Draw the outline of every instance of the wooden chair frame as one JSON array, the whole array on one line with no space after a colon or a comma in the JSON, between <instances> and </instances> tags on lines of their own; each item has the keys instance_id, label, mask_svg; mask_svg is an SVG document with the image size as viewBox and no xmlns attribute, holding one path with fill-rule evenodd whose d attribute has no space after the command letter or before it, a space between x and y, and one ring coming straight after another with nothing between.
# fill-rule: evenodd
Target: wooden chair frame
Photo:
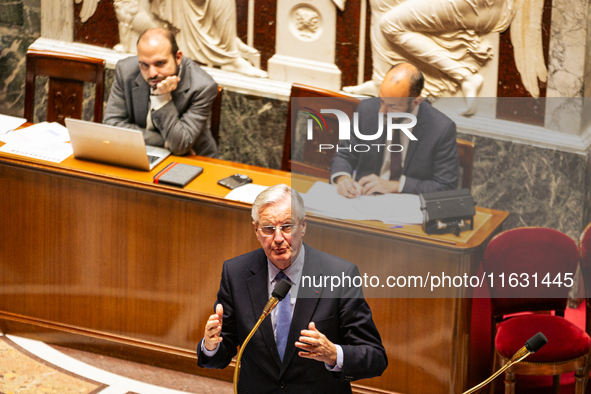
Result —
<instances>
[{"instance_id":1,"label":"wooden chair frame","mask_svg":"<svg viewBox=\"0 0 591 394\"><path fill-rule=\"evenodd\" d=\"M292 143L292 132L295 128L296 124L298 108L292 111L292 108L295 104L293 98L310 98L309 102L313 102L313 99L338 98L341 101L348 107L356 109L360 100L350 96L329 90L293 83L291 90L290 99L288 105L288 110L285 135L284 140L284 146L281 169L284 171L293 171L328 179L329 175L329 171L324 169L318 168L308 163L303 163L292 161L291 155Z\"/></svg>"},{"instance_id":2,"label":"wooden chair frame","mask_svg":"<svg viewBox=\"0 0 591 394\"><path fill-rule=\"evenodd\" d=\"M475 144L461 139L456 139L457 142L459 161L460 166L463 170L461 188L471 190L473 173L474 152L474 148Z\"/></svg>"},{"instance_id":3,"label":"wooden chair frame","mask_svg":"<svg viewBox=\"0 0 591 394\"><path fill-rule=\"evenodd\" d=\"M210 130L213 137L219 148L219 133L221 113L221 106L223 94L223 87L218 85L218 92L212 104L211 111L211 115Z\"/></svg>"},{"instance_id":4,"label":"wooden chair frame","mask_svg":"<svg viewBox=\"0 0 591 394\"><path fill-rule=\"evenodd\" d=\"M81 119L83 96L83 82L95 83L94 122L102 122L103 107L104 73L105 60L89 57L49 51L29 49L27 55L25 94L25 108L24 115L28 122L34 122L35 80L37 76L49 76L49 86L47 116L47 122L57 121L63 124L66 117Z\"/></svg>"}]
</instances>

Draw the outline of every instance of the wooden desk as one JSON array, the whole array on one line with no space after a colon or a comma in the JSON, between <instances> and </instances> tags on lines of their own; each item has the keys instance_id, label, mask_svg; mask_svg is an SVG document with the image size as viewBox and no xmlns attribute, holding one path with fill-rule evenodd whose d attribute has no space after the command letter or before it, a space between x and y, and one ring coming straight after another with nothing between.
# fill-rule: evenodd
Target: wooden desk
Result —
<instances>
[{"instance_id":1,"label":"wooden desk","mask_svg":"<svg viewBox=\"0 0 591 394\"><path fill-rule=\"evenodd\" d=\"M223 261L259 247L252 229L249 205L225 200L227 190L216 184L217 179L239 172L247 174L258 184L291 183L290 174L212 159L171 157L150 173L120 168L68 158L60 165L0 153L0 204L2 208L0 262L0 331L71 346L93 347L125 357L135 355L145 362L165 364L170 367L217 378L231 379L232 370L221 372L196 368L194 350L203 334L204 323L211 312L218 288ZM403 393L459 393L466 387L471 299L467 298L426 299L368 299L389 357L389 367L381 378L356 382L356 391L366 393L398 392ZM467 267L474 270L478 267L484 242L498 231L507 213L480 209L483 224L463 242L425 236L415 227L409 226L397 231L372 223L355 223L309 216L306 241L312 246L355 262L361 271L372 275L403 274L411 266L452 273ZM202 165L205 172L184 190L152 184L152 176L172 160Z\"/></svg>"}]
</instances>

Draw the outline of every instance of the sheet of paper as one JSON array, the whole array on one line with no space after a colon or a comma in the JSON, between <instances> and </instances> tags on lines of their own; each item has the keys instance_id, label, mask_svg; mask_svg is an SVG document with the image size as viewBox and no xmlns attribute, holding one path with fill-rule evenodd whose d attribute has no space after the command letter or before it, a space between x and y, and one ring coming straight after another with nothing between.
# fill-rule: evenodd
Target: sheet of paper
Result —
<instances>
[{"instance_id":1,"label":"sheet of paper","mask_svg":"<svg viewBox=\"0 0 591 394\"><path fill-rule=\"evenodd\" d=\"M6 144L0 148L0 152L4 152L29 157L36 159L59 163L63 161L73 153L71 145L63 142L31 145L14 143Z\"/></svg>"},{"instance_id":2,"label":"sheet of paper","mask_svg":"<svg viewBox=\"0 0 591 394\"><path fill-rule=\"evenodd\" d=\"M336 186L321 182L316 182L306 194L302 194L307 211L329 217L341 219L358 220L378 220L388 224L420 224L423 220L419 197L415 195L405 194L392 194L365 196L361 196L351 199L341 196L337 192Z\"/></svg>"},{"instance_id":3,"label":"sheet of paper","mask_svg":"<svg viewBox=\"0 0 591 394\"><path fill-rule=\"evenodd\" d=\"M10 132L4 135L0 134L0 140L8 144L13 144L11 143L26 145L30 146L35 145L41 145L49 143L64 142L69 141L69 135L67 129L58 123L52 122L53 123L42 122L32 126Z\"/></svg>"},{"instance_id":4,"label":"sheet of paper","mask_svg":"<svg viewBox=\"0 0 591 394\"><path fill-rule=\"evenodd\" d=\"M26 119L22 118L5 115L0 115L0 135L6 134L6 133L15 129L20 126L26 122Z\"/></svg>"},{"instance_id":5,"label":"sheet of paper","mask_svg":"<svg viewBox=\"0 0 591 394\"><path fill-rule=\"evenodd\" d=\"M349 218L350 212L355 204L357 199L350 199L338 194L336 186L321 182L316 182L306 194L302 194L302 197L307 210L312 210L317 213L321 212L332 217L341 218Z\"/></svg>"},{"instance_id":6,"label":"sheet of paper","mask_svg":"<svg viewBox=\"0 0 591 394\"><path fill-rule=\"evenodd\" d=\"M254 203L255 199L260 193L269 187L250 183L236 188L231 191L224 198L231 200L244 202L249 203Z\"/></svg>"}]
</instances>

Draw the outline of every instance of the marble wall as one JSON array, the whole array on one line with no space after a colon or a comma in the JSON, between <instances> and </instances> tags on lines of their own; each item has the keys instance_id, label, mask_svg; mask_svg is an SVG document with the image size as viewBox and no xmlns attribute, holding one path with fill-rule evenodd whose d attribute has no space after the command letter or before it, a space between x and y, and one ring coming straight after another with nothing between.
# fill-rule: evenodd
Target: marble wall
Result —
<instances>
[{"instance_id":1,"label":"marble wall","mask_svg":"<svg viewBox=\"0 0 591 394\"><path fill-rule=\"evenodd\" d=\"M586 156L496 139L459 134L458 137L475 143L475 156L472 193L478 206L507 211L511 213L504 225L505 229L523 226L539 226L552 228L563 232L577 240L586 222L584 211L586 196L585 180L589 175Z\"/></svg>"},{"instance_id":2,"label":"marble wall","mask_svg":"<svg viewBox=\"0 0 591 394\"><path fill-rule=\"evenodd\" d=\"M40 35L40 0L0 0L0 113L17 116L23 116L24 108L25 57L28 46Z\"/></svg>"},{"instance_id":3,"label":"marble wall","mask_svg":"<svg viewBox=\"0 0 591 394\"><path fill-rule=\"evenodd\" d=\"M222 108L220 124L220 144L219 148L220 158L227 160L270 168L280 169L281 165L284 138L286 127L288 102L225 91L222 100Z\"/></svg>"}]
</instances>

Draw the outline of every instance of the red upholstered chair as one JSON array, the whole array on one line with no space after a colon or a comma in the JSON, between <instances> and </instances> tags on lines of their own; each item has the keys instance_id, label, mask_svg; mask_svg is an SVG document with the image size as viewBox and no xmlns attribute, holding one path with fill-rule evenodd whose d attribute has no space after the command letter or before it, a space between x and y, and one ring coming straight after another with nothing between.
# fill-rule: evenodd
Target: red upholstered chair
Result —
<instances>
[{"instance_id":1,"label":"red upholstered chair","mask_svg":"<svg viewBox=\"0 0 591 394\"><path fill-rule=\"evenodd\" d=\"M524 346L525 342L538 332L542 332L548 339L548 344L539 351L531 355L524 361L508 369L505 374L505 394L515 393L515 374L528 375L553 375L553 393L560 393L560 374L575 371L575 394L584 394L589 363L589 353L591 346L591 340L588 334L563 318L570 288L565 286L553 286L552 298L541 298L548 295L548 287L540 284L548 272L552 282L560 272L564 283L564 273L575 273L579 259L578 247L572 239L560 232L552 229L530 227L509 230L501 233L492 239L486 248L483 263L483 268L489 280L491 303L494 354L493 371L506 364L517 350ZM508 280L511 273L529 273L529 286L510 287ZM555 311L555 315L547 314L527 314L504 318L504 316L521 312L541 312L544 311ZM534 286L532 275L537 272L538 287ZM499 275L504 273L505 278L504 288L501 285ZM494 273L492 286L488 274ZM494 392L494 381L490 393ZM520 276L519 283L524 283Z\"/></svg>"}]
</instances>

